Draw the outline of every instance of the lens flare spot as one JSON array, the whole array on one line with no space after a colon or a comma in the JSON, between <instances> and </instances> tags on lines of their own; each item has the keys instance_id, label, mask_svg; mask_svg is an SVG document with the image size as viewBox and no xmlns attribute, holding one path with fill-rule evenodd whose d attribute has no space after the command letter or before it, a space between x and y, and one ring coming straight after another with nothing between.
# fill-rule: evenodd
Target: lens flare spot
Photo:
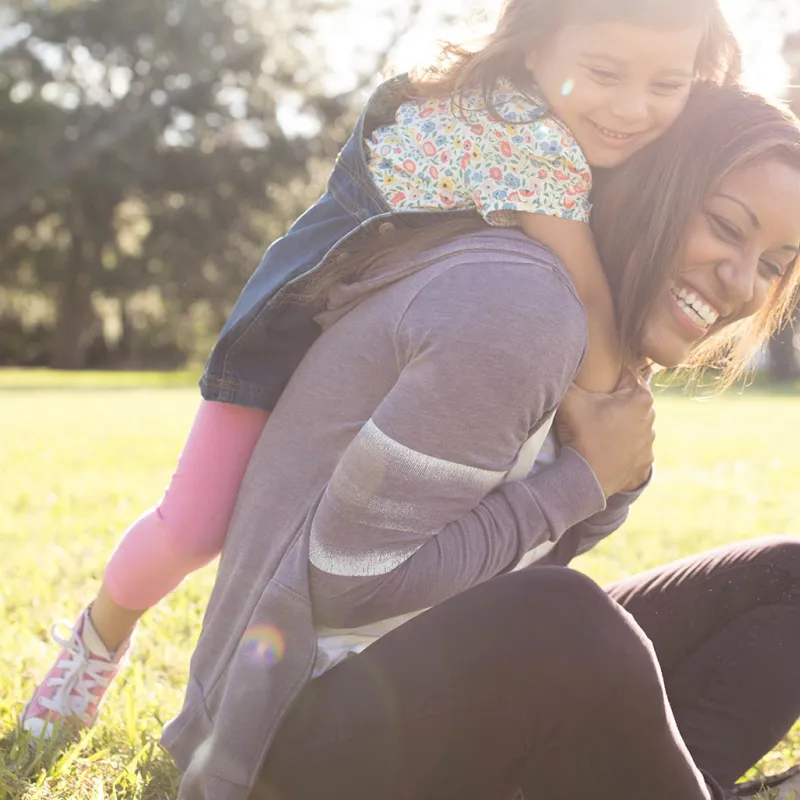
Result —
<instances>
[{"instance_id":1,"label":"lens flare spot","mask_svg":"<svg viewBox=\"0 0 800 800\"><path fill-rule=\"evenodd\" d=\"M241 647L256 660L271 665L278 663L284 657L286 648L285 638L281 631L272 624L255 625L247 630L241 640Z\"/></svg>"},{"instance_id":2,"label":"lens flare spot","mask_svg":"<svg viewBox=\"0 0 800 800\"><path fill-rule=\"evenodd\" d=\"M570 78L564 82L561 90L561 94L565 97L571 94L575 87L575 83L574 79Z\"/></svg>"}]
</instances>

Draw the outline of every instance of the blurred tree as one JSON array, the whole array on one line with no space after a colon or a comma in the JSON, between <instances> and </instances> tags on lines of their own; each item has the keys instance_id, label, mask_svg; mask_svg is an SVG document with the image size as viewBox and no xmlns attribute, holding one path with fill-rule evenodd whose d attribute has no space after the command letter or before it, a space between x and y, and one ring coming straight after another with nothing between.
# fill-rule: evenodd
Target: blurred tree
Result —
<instances>
[{"instance_id":1,"label":"blurred tree","mask_svg":"<svg viewBox=\"0 0 800 800\"><path fill-rule=\"evenodd\" d=\"M0 45L0 288L5 293L5 312L20 315L30 298L47 299L52 315L51 365L63 368L84 367L104 322L115 320L121 353L135 362L166 354L170 363L195 348L205 349L266 246L319 193L331 160L348 134L363 86L333 95L329 87L330 67L323 55L324 20L337 12L339 0L21 0L13 5L0 3L7 21ZM396 30L409 23L414 9L389 10ZM377 52L361 83L372 80L383 55Z\"/></svg>"},{"instance_id":2,"label":"blurred tree","mask_svg":"<svg viewBox=\"0 0 800 800\"><path fill-rule=\"evenodd\" d=\"M797 323L799 312L795 311L794 320L775 335L770 343L769 348L771 371L773 379L779 381L791 381L800 378L800 357L797 346ZM795 112L800 116L800 31L787 36L784 48L784 55L791 70L793 88L789 90L788 98Z\"/></svg>"}]
</instances>

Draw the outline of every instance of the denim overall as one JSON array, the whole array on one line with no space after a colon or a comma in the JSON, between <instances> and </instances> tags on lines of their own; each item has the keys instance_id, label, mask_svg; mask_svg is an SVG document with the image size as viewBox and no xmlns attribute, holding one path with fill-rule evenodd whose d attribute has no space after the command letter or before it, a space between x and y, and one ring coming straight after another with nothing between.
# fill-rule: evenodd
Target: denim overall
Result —
<instances>
[{"instance_id":1,"label":"denim overall","mask_svg":"<svg viewBox=\"0 0 800 800\"><path fill-rule=\"evenodd\" d=\"M207 400L221 401L271 411L296 368L321 330L313 318L315 309L287 296L288 290L335 261L347 259L345 247L351 237L387 234L414 215L422 225L456 215L478 217L477 212L460 210L393 212L381 196L368 171L364 140L379 126L394 123L397 107L408 98L410 86L407 75L399 75L383 83L370 98L350 138L338 157L324 195L294 223L286 235L272 243L243 290L212 352L200 383L202 396Z\"/></svg>"}]
</instances>

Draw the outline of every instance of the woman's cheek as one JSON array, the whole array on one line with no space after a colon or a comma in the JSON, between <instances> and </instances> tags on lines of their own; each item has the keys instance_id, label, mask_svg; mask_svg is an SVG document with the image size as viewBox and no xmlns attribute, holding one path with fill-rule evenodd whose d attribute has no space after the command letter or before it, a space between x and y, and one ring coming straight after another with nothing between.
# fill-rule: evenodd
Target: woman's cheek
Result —
<instances>
[{"instance_id":1,"label":"woman's cheek","mask_svg":"<svg viewBox=\"0 0 800 800\"><path fill-rule=\"evenodd\" d=\"M750 316L756 313L766 304L775 285L775 282L763 280L757 280L752 301L746 311L746 315Z\"/></svg>"},{"instance_id":2,"label":"woman's cheek","mask_svg":"<svg viewBox=\"0 0 800 800\"><path fill-rule=\"evenodd\" d=\"M726 320L722 327L727 327L734 323L753 316L759 312L769 299L771 285L768 281L759 280L755 286L753 291L753 295L750 301L740 309L738 313Z\"/></svg>"},{"instance_id":3,"label":"woman's cheek","mask_svg":"<svg viewBox=\"0 0 800 800\"><path fill-rule=\"evenodd\" d=\"M713 265L727 257L727 251L725 247L711 229L704 217L700 215L692 224L684 252L684 263L679 265L677 270L678 274L682 272L694 272L700 269L705 265Z\"/></svg>"}]
</instances>

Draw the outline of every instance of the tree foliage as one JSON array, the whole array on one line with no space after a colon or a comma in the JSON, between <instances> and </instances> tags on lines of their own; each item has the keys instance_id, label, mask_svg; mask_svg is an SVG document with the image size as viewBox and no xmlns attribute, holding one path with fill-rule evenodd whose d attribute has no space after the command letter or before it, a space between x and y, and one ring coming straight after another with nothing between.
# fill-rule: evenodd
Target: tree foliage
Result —
<instances>
[{"instance_id":1,"label":"tree foliage","mask_svg":"<svg viewBox=\"0 0 800 800\"><path fill-rule=\"evenodd\" d=\"M387 6L389 41L371 44L372 62L351 78L348 92L334 91L337 64L324 56L329 23L349 0L0 0L0 362L77 368L89 365L164 366L206 355L231 306L265 249L320 192L332 160L349 132L367 83L374 80L389 44L415 19L416 3ZM776 378L800 375L791 330L781 332L770 345ZM793 84L800 84L800 34L787 37L785 54L793 69ZM800 113L800 89L790 99Z\"/></svg>"},{"instance_id":2,"label":"tree foliage","mask_svg":"<svg viewBox=\"0 0 800 800\"><path fill-rule=\"evenodd\" d=\"M357 104L356 89L334 96L328 86L329 66L319 52L325 19L338 11L335 0L28 0L5 9L6 31L0 53L0 361L37 361L71 369L114 359L174 362L206 349L269 240L277 236L320 189L328 166L348 132ZM117 351L109 355L107 341L116 341Z\"/></svg>"}]
</instances>

